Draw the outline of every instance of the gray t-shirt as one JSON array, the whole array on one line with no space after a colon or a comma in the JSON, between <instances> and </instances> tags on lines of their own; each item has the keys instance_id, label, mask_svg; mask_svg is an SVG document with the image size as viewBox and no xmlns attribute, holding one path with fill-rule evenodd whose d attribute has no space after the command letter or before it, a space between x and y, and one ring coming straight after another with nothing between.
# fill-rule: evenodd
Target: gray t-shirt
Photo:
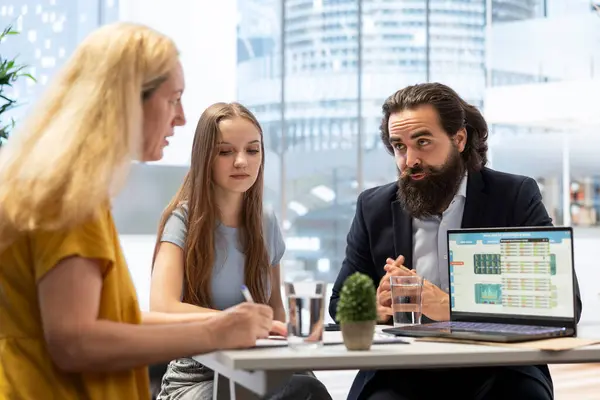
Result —
<instances>
[{"instance_id":1,"label":"gray t-shirt","mask_svg":"<svg viewBox=\"0 0 600 400\"><path fill-rule=\"evenodd\" d=\"M228 308L245 301L240 289L244 283L244 267L245 261L238 238L238 229L219 224L215 232L215 262L213 268L211 283L211 297L214 308L221 310ZM278 265L285 251L285 243L275 215L272 211L264 210L263 217L263 232L271 266ZM184 204L173 212L166 223L161 240L163 242L170 242L184 249L187 233L187 205ZM270 280L267 280L267 297L270 297L271 290L270 285Z\"/></svg>"}]
</instances>

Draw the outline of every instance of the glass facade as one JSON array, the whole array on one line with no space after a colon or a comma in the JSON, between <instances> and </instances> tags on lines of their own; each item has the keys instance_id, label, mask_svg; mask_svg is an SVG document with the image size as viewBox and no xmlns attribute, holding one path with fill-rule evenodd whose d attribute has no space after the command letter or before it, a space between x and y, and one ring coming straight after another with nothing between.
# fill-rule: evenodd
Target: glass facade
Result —
<instances>
[{"instance_id":1,"label":"glass facade","mask_svg":"<svg viewBox=\"0 0 600 400\"><path fill-rule=\"evenodd\" d=\"M237 28L237 99L252 109L263 125L268 148L267 201L278 209L288 242L286 277L310 276L331 281L335 278L344 256L345 238L353 217L356 198L361 190L395 180L395 163L386 153L379 138L381 106L385 98L400 88L417 82L438 81L452 86L468 101L486 112L487 91L493 87L549 82L549 77L538 72L506 68L499 62L490 36L495 28L510 29L511 24L528 24L548 16L548 2L533 0L411 0L399 1L351 0L238 0L239 20ZM582 186L573 175L579 198L571 206L572 220L563 217L562 150L554 158L559 170L544 168L544 153L537 160L526 155L535 145L527 137L547 137L555 139L564 135L565 127L491 120L490 157L494 168L532 176L538 181L549 210L557 223L565 222L577 225L597 225L598 219L575 216L586 214L582 209L598 207L593 174L581 176L588 184ZM521 155L517 158L511 155L510 142ZM588 195L581 195L584 186Z\"/></svg>"},{"instance_id":2,"label":"glass facade","mask_svg":"<svg viewBox=\"0 0 600 400\"><path fill-rule=\"evenodd\" d=\"M19 56L39 82L19 81L13 90L22 106L14 110L15 119L19 118L86 34L104 23L126 19L146 23L173 37L180 47L188 85L183 101L190 123L176 132L178 145L169 147L169 161L158 165L136 164L125 190L114 202L115 218L132 268L147 274L159 216L185 175L194 128L200 112L211 102L238 100L255 112L264 129L266 146L265 202L276 209L287 243L283 272L286 279L309 276L334 281L344 256L347 232L354 216L356 198L362 190L397 179L393 158L385 152L378 135L383 100L401 87L419 82L438 81L452 86L468 101L481 108L490 125L490 166L499 170L531 176L538 181L546 206L556 223L576 226L580 252L591 252L596 248L584 240L600 238L600 134L600 120L593 106L600 91L600 31L595 8L586 3L563 0L226 0L215 2L174 2L169 8L144 0L7 0L0 5L0 26L12 25L22 34L9 37L0 47L3 57ZM587 290L590 302L597 297L597 288ZM222 91L222 86L232 86L231 93ZM147 286L145 274L138 288Z\"/></svg>"},{"instance_id":3,"label":"glass facade","mask_svg":"<svg viewBox=\"0 0 600 400\"><path fill-rule=\"evenodd\" d=\"M25 79L17 81L10 96L18 98L20 107L14 109L12 115L17 119L22 116L30 103L36 100L54 74L58 70L80 42L91 31L104 24L119 20L118 0L47 0L43 1L21 0L4 0L0 6L0 28L11 26L21 34L6 38L0 48L4 59L18 57L19 62L29 65L28 72L36 78L37 82Z\"/></svg>"}]
</instances>

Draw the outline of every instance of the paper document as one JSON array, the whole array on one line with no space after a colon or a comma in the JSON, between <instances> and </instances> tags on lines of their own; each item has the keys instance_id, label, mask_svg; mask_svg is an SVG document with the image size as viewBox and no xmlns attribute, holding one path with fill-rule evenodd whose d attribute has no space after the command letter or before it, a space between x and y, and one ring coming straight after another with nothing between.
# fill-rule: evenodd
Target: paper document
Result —
<instances>
[{"instance_id":1,"label":"paper document","mask_svg":"<svg viewBox=\"0 0 600 400\"><path fill-rule=\"evenodd\" d=\"M574 337L556 338L545 339L530 341L515 343L504 343L468 340L451 338L438 338L433 337L429 338L418 338L414 341L429 342L435 342L458 343L483 345L504 347L523 348L535 349L545 351L559 351L570 350L575 348L587 346L600 343L600 340L596 339L587 339Z\"/></svg>"},{"instance_id":2,"label":"paper document","mask_svg":"<svg viewBox=\"0 0 600 400\"><path fill-rule=\"evenodd\" d=\"M267 339L258 339L256 343L255 347L285 347L288 345L287 338L278 336L271 336ZM382 333L375 333L374 335L373 344L407 344L410 343L403 338ZM343 344L343 338L341 332L337 331L331 332L328 331L324 332L323 345L336 345Z\"/></svg>"}]
</instances>

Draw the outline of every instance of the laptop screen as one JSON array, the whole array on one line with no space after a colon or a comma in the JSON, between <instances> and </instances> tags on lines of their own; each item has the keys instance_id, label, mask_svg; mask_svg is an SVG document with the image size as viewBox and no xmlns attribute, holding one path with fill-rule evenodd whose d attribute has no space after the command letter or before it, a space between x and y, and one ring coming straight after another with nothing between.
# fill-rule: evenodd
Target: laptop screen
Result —
<instances>
[{"instance_id":1,"label":"laptop screen","mask_svg":"<svg viewBox=\"0 0 600 400\"><path fill-rule=\"evenodd\" d=\"M568 318L574 318L574 306L572 233L571 229L560 229L556 229L467 231L448 232L448 243L451 304L452 312Z\"/></svg>"}]
</instances>

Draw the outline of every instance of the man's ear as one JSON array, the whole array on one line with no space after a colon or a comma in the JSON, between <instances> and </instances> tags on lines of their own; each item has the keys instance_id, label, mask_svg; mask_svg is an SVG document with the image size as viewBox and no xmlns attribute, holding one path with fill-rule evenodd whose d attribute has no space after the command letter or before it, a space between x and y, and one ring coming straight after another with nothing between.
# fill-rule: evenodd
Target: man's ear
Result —
<instances>
[{"instance_id":1,"label":"man's ear","mask_svg":"<svg viewBox=\"0 0 600 400\"><path fill-rule=\"evenodd\" d=\"M459 130L453 138L454 142L454 143L461 154L463 152L466 146L467 142L467 133L466 128L462 127L464 128L459 129Z\"/></svg>"}]
</instances>

